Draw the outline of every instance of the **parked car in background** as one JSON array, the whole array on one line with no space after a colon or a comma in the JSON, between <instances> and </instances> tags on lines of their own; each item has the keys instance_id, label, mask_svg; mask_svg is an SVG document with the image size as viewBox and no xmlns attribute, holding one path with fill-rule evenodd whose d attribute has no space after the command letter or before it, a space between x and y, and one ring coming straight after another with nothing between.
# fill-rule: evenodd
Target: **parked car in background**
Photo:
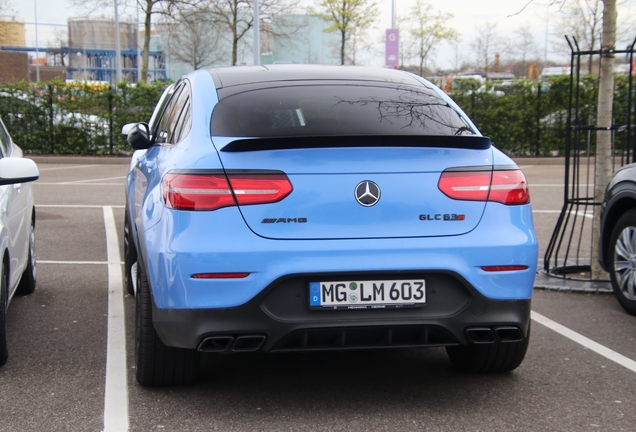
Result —
<instances>
[{"instance_id":1,"label":"parked car in background","mask_svg":"<svg viewBox=\"0 0 636 432\"><path fill-rule=\"evenodd\" d=\"M444 92L418 76L401 71L355 67L272 65L198 70L178 81L156 125L139 124L129 130L128 141L135 150L146 149L126 177L126 262L135 257L136 279L136 377L143 386L178 384L194 381L200 353L280 352L445 346L451 361L461 370L476 372L507 372L521 365L530 337L530 305L538 251L526 178L515 163L492 145Z\"/></svg>"},{"instance_id":2,"label":"parked car in background","mask_svg":"<svg viewBox=\"0 0 636 432\"><path fill-rule=\"evenodd\" d=\"M600 230L598 247L600 264L610 275L612 286L616 297L623 308L632 315L636 315L636 164L629 164L619 169L615 172L607 186L601 208Z\"/></svg>"},{"instance_id":3,"label":"parked car in background","mask_svg":"<svg viewBox=\"0 0 636 432\"><path fill-rule=\"evenodd\" d=\"M35 210L33 196L29 182L36 180L39 176L38 168L32 160L23 158L22 150L12 140L0 118L0 256L2 260L0 264L0 365L4 365L8 358L7 335L7 308L14 294L28 294L34 291L36 284L35 222Z\"/></svg>"}]
</instances>

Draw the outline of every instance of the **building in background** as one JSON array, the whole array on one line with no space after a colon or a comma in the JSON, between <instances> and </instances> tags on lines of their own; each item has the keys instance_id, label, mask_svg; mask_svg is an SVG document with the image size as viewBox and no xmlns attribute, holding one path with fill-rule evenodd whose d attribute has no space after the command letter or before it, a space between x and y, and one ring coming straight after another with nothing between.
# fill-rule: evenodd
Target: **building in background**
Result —
<instances>
[{"instance_id":1,"label":"building in background","mask_svg":"<svg viewBox=\"0 0 636 432\"><path fill-rule=\"evenodd\" d=\"M97 81L114 83L116 75L115 66L116 49L115 40L115 26L114 21L106 19L73 18L68 20L66 33L67 37L51 45L35 47L25 41L24 23L12 21L0 21L0 73L0 81L5 82L24 79L36 81L36 66L41 80L49 80L54 78ZM138 78L137 23L119 22L122 75L128 82L137 82ZM149 81L166 79L164 60L165 56L162 51L150 50Z\"/></svg>"},{"instance_id":2,"label":"building in background","mask_svg":"<svg viewBox=\"0 0 636 432\"><path fill-rule=\"evenodd\" d=\"M339 35L335 33L328 33L323 30L328 27L328 23L318 17L307 15L285 15L273 21L274 33L285 33L286 28L299 28L300 30L288 37L273 37L271 44L271 54L263 54L261 58L263 64L272 63L317 64L340 64L339 51Z\"/></svg>"},{"instance_id":3,"label":"building in background","mask_svg":"<svg viewBox=\"0 0 636 432\"><path fill-rule=\"evenodd\" d=\"M39 62L38 66L41 80L56 78L95 81L114 83L115 79L115 24L109 19L70 18L67 23L66 35L52 45L38 47L39 56L35 55L36 48L25 42L24 22L0 21L0 58L4 70L0 72L0 80L9 81L24 79L35 81L35 61ZM318 17L306 15L280 15L270 23L264 22L261 26L261 63L339 64L338 48L339 36L335 33L325 33L327 23ZM149 68L149 81L162 80L175 80L193 70L193 62L184 61L183 55L175 55L176 50L184 51L183 41L177 41L177 35L183 33L175 25L155 25L151 37ZM129 82L138 82L138 70L137 43L143 42L143 33L137 34L137 23L119 22L122 75ZM231 39L225 30L210 28L206 40L216 40L215 51L203 67L229 66L231 62ZM248 32L239 42L237 64L253 64L253 32Z\"/></svg>"},{"instance_id":4,"label":"building in background","mask_svg":"<svg viewBox=\"0 0 636 432\"><path fill-rule=\"evenodd\" d=\"M300 64L340 64L338 51L339 37L336 33L323 32L328 24L320 18L307 15L282 15L274 18L273 23L261 22L261 64L283 63ZM161 51L166 53L165 60L166 77L172 81L193 70L193 62L182 61L184 49L195 51L195 46L185 47L177 34L182 33L178 28L166 25L156 25L156 32L151 39L151 51ZM209 56L210 61L202 67L219 67L231 65L231 40L228 34L210 28L204 39L217 40L216 51ZM249 31L238 43L237 65L253 65L253 31ZM174 50L181 50L177 54Z\"/></svg>"}]
</instances>

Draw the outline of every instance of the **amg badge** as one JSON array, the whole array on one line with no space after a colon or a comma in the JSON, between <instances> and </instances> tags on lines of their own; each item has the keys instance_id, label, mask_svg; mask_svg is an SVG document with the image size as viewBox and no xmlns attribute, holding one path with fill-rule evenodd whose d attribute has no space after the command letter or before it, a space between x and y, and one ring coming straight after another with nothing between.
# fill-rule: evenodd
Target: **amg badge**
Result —
<instances>
[{"instance_id":1,"label":"amg badge","mask_svg":"<svg viewBox=\"0 0 636 432\"><path fill-rule=\"evenodd\" d=\"M265 224L284 223L307 223L307 218L264 218L261 223Z\"/></svg>"}]
</instances>

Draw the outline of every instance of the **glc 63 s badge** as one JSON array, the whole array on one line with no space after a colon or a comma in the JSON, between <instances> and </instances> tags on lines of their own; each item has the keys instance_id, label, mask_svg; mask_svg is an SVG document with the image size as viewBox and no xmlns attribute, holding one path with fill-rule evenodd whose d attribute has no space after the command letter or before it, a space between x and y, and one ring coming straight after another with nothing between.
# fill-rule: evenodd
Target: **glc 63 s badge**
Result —
<instances>
[{"instance_id":1,"label":"glc 63 s badge","mask_svg":"<svg viewBox=\"0 0 636 432\"><path fill-rule=\"evenodd\" d=\"M464 221L466 217L464 214L419 214L419 219L423 221Z\"/></svg>"}]
</instances>

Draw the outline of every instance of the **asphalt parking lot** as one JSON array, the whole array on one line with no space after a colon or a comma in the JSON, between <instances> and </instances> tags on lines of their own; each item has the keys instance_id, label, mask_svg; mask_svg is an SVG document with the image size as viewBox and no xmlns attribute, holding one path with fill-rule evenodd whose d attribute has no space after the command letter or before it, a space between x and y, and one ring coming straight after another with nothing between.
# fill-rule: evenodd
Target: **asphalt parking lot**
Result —
<instances>
[{"instance_id":1,"label":"asphalt parking lot","mask_svg":"<svg viewBox=\"0 0 636 432\"><path fill-rule=\"evenodd\" d=\"M174 430L185 431L214 430L396 430L634 430L636 419L636 318L626 314L611 295L534 290L532 336L525 362L510 374L476 375L457 373L442 349L304 354L204 356L202 379L192 386L145 389L134 380L134 300L122 292L121 276L123 251L124 186L127 164L99 164L88 161L71 163L40 163L41 178L33 184L37 209L37 235L38 286L34 294L13 299L8 312L9 361L0 371L0 431ZM535 223L542 258L562 204L563 166L520 163L531 185Z\"/></svg>"}]
</instances>

